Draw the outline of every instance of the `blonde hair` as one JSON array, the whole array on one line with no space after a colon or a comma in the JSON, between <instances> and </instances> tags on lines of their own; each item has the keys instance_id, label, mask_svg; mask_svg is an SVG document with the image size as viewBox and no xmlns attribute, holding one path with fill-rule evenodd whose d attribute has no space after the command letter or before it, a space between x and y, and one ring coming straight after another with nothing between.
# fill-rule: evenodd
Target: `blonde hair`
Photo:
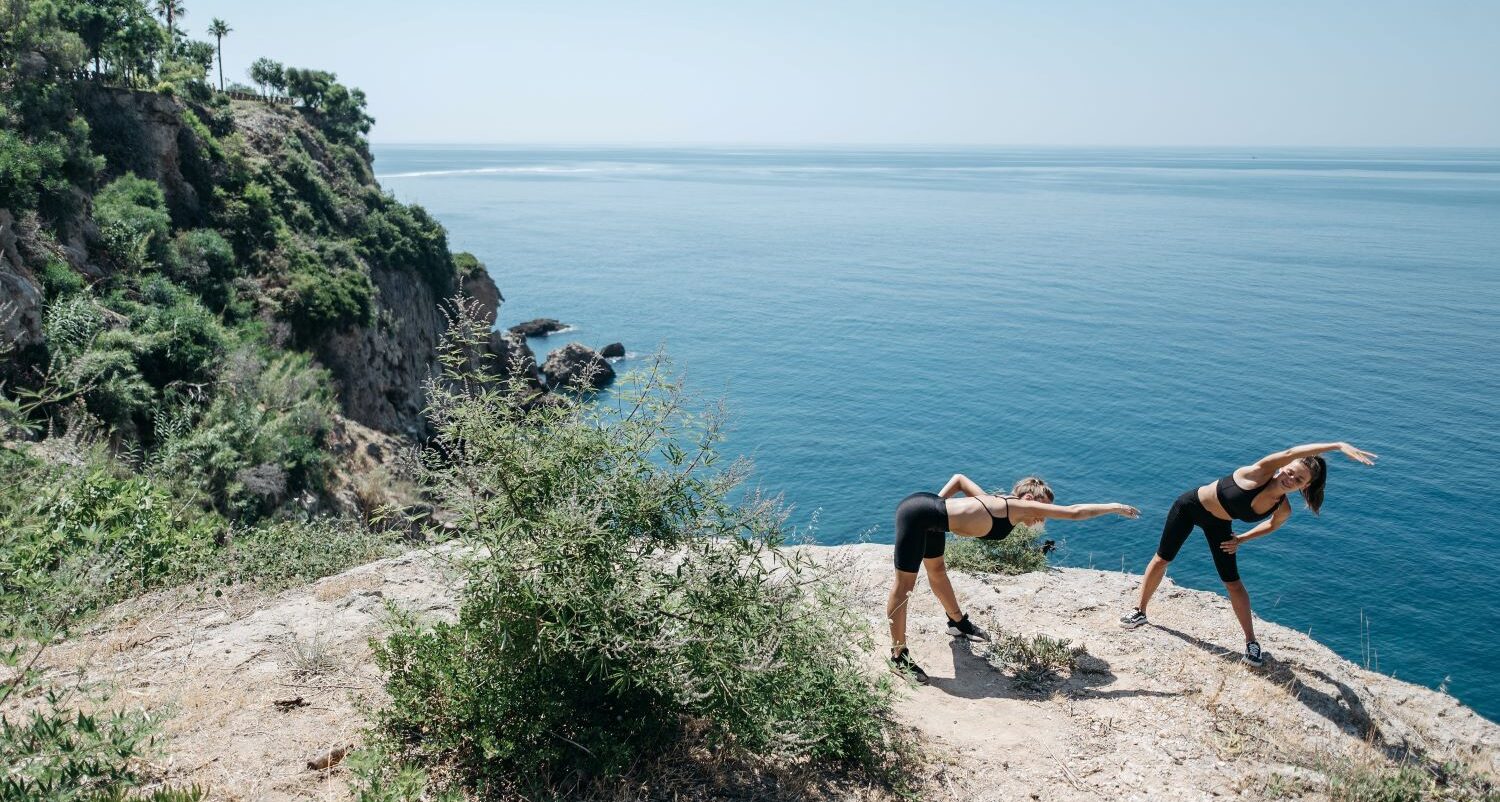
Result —
<instances>
[{"instance_id":1,"label":"blonde hair","mask_svg":"<svg viewBox=\"0 0 1500 802\"><path fill-rule=\"evenodd\" d=\"M1039 499L1044 499L1046 503L1051 503L1055 498L1055 494L1046 481L1037 476L1027 476L1017 481L1012 488L1010 495L1018 498L1028 493Z\"/></svg>"}]
</instances>

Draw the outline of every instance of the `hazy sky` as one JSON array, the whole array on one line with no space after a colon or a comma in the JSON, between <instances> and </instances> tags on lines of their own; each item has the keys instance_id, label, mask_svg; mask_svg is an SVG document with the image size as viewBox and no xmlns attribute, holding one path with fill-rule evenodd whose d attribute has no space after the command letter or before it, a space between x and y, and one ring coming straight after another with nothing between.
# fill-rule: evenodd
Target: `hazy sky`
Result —
<instances>
[{"instance_id":1,"label":"hazy sky","mask_svg":"<svg viewBox=\"0 0 1500 802\"><path fill-rule=\"evenodd\" d=\"M562 143L826 143L1124 145L1500 145L1500 3L1495 0L1232 2L1214 0L1065 2L734 0L538 0L534 2L247 0L188 0L187 28L200 39L211 17L223 17L235 30L225 41L226 78L247 82L247 64L261 54L292 65L328 69L369 94L375 142Z\"/></svg>"}]
</instances>

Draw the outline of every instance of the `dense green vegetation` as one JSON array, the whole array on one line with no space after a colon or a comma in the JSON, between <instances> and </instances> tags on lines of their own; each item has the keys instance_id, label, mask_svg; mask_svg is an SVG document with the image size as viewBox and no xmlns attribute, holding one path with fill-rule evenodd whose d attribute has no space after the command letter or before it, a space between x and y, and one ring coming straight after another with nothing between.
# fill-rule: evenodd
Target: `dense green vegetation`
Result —
<instances>
[{"instance_id":1,"label":"dense green vegetation","mask_svg":"<svg viewBox=\"0 0 1500 802\"><path fill-rule=\"evenodd\" d=\"M431 401L438 431L425 482L457 517L458 530L473 549L457 622L434 624L402 617L376 651L392 702L377 715L385 748L397 758L371 781L378 787L425 785L400 771L441 768L445 784L481 797L549 798L587 778L612 779L659 757L689 734L719 756L874 768L888 761L887 685L865 675L859 656L870 646L866 626L810 557L781 547L786 534L782 509L763 498L729 501L744 467L719 465L717 425L687 415L680 388L655 373L619 390L619 408L564 405L524 409L507 390L491 390L463 372L469 348L450 346L448 380ZM471 344L486 333L472 320L466 330Z\"/></svg>"},{"instance_id":2,"label":"dense green vegetation","mask_svg":"<svg viewBox=\"0 0 1500 802\"><path fill-rule=\"evenodd\" d=\"M963 537L952 537L947 545L945 560L949 568L962 571L1011 575L1043 570L1048 566L1046 554L1037 544L1038 532L1026 526L1017 526L1008 537L994 541Z\"/></svg>"},{"instance_id":3,"label":"dense green vegetation","mask_svg":"<svg viewBox=\"0 0 1500 802\"><path fill-rule=\"evenodd\" d=\"M400 205L374 185L365 135L372 123L361 91L340 85L332 73L259 61L255 79L288 92L292 102L232 101L209 84L209 69L233 29L222 19L205 26L213 44L188 39L182 0L0 0L0 200L4 269L35 278L42 296L40 336L0 344L0 568L0 637L8 664L28 664L50 639L107 605L159 586L252 582L271 588L312 579L388 553L397 535L326 515L337 409L330 377L311 348L330 333L372 323L377 303L373 271L406 271L446 297L458 277L442 228L422 210ZM46 683L32 671L19 671L0 684L0 701L32 700L0 713L0 799L136 799L152 723L138 714L88 715L94 701L87 693L49 692L35 705ZM193 791L157 790L139 799L196 799ZM19 308L0 296L0 324L14 320Z\"/></svg>"}]
</instances>

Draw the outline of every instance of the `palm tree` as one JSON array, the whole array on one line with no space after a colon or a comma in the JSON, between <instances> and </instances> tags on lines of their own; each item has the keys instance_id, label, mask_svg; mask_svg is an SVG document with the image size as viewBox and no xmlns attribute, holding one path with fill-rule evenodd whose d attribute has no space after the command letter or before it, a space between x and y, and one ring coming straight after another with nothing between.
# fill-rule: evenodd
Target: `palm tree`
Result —
<instances>
[{"instance_id":1,"label":"palm tree","mask_svg":"<svg viewBox=\"0 0 1500 802\"><path fill-rule=\"evenodd\" d=\"M233 31L222 19L217 18L213 18L207 32L211 35L216 37L216 43L219 66L220 92L224 91L223 65L222 58L222 38Z\"/></svg>"},{"instance_id":2,"label":"palm tree","mask_svg":"<svg viewBox=\"0 0 1500 802\"><path fill-rule=\"evenodd\" d=\"M176 33L175 20L186 16L186 10L181 0L155 0L154 5L155 12L164 18L169 31L169 35L175 37Z\"/></svg>"}]
</instances>

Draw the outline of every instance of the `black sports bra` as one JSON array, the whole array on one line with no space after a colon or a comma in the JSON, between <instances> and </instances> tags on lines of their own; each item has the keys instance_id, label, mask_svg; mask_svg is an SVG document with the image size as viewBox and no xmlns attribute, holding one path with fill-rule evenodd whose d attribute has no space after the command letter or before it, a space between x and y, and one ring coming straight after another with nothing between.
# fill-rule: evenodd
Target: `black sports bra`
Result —
<instances>
[{"instance_id":1,"label":"black sports bra","mask_svg":"<svg viewBox=\"0 0 1500 802\"><path fill-rule=\"evenodd\" d=\"M994 516L989 507L981 497L975 497L990 515L992 522L990 531L977 539L984 540L999 540L1008 536L1014 528L1008 517L1008 497L999 497L1007 500L1006 509L1006 516L1002 517Z\"/></svg>"},{"instance_id":2,"label":"black sports bra","mask_svg":"<svg viewBox=\"0 0 1500 802\"><path fill-rule=\"evenodd\" d=\"M1232 518L1246 522L1257 522L1271 515L1285 501L1285 497L1265 513L1256 513L1253 508L1253 501L1271 484L1271 479L1249 491L1239 487L1232 474L1219 480L1216 484L1216 495L1224 509Z\"/></svg>"}]
</instances>

